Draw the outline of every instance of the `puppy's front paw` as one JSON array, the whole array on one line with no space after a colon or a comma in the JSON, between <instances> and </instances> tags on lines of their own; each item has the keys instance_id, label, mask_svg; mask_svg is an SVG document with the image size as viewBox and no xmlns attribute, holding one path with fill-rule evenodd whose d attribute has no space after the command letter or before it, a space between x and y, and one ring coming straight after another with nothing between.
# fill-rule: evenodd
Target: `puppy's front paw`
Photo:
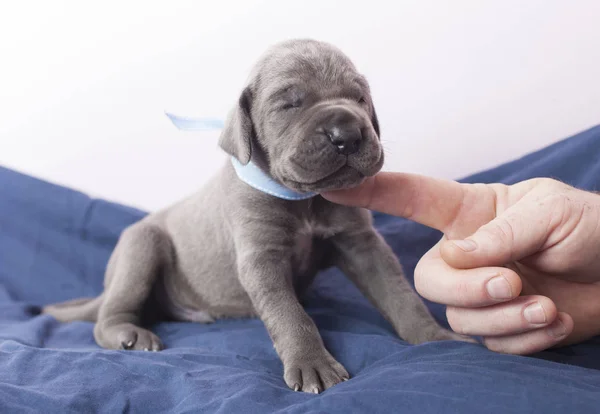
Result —
<instances>
[{"instance_id":1,"label":"puppy's front paw","mask_svg":"<svg viewBox=\"0 0 600 414\"><path fill-rule=\"evenodd\" d=\"M99 344L105 348L112 349L134 350L147 351L159 351L163 349L163 345L160 339L153 333L143 328L127 323L111 326L107 326L97 325L94 333Z\"/></svg>"},{"instance_id":2,"label":"puppy's front paw","mask_svg":"<svg viewBox=\"0 0 600 414\"><path fill-rule=\"evenodd\" d=\"M324 349L316 355L305 355L301 357L291 358L289 362L284 363L284 379L287 385L295 391L300 391L317 394L343 381L348 380L350 376L344 367L338 362Z\"/></svg>"},{"instance_id":3,"label":"puppy's front paw","mask_svg":"<svg viewBox=\"0 0 600 414\"><path fill-rule=\"evenodd\" d=\"M127 350L159 351L163 349L163 345L161 341L154 333L142 328L136 327L136 329L130 329L121 331L117 337L122 349Z\"/></svg>"}]
</instances>

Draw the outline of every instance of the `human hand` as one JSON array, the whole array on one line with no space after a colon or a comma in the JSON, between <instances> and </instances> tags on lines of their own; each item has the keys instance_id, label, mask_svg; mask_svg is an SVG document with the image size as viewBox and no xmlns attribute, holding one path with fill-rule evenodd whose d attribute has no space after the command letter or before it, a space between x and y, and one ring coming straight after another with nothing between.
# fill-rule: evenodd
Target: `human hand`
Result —
<instances>
[{"instance_id":1,"label":"human hand","mask_svg":"<svg viewBox=\"0 0 600 414\"><path fill-rule=\"evenodd\" d=\"M444 233L443 238L421 258L415 270L415 288L422 296L432 301L447 305L447 316L450 327L458 333L484 337L484 343L489 349L503 353L530 354L551 347L575 343L600 334L600 195L576 189L560 182L544 178L528 180L509 186L498 184L465 184L403 173L381 173L353 189L324 193L324 197L333 202L361 207L406 218L437 229Z\"/></svg>"}]
</instances>

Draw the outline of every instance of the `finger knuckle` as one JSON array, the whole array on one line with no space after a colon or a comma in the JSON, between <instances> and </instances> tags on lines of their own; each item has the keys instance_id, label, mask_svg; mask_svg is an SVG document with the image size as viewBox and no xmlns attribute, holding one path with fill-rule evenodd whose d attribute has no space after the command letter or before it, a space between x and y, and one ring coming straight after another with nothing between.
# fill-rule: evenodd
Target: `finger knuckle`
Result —
<instances>
[{"instance_id":1,"label":"finger knuckle","mask_svg":"<svg viewBox=\"0 0 600 414\"><path fill-rule=\"evenodd\" d=\"M503 219L499 219L491 222L484 228L482 232L484 236L488 237L493 244L501 243L501 245L510 244L514 242L515 231L512 225L509 220Z\"/></svg>"},{"instance_id":2,"label":"finger knuckle","mask_svg":"<svg viewBox=\"0 0 600 414\"><path fill-rule=\"evenodd\" d=\"M457 283L455 289L455 294L454 296L458 304L460 304L463 306L468 306L473 304L474 300L477 296L473 291L471 284L464 282L466 281L462 281Z\"/></svg>"},{"instance_id":3,"label":"finger knuckle","mask_svg":"<svg viewBox=\"0 0 600 414\"><path fill-rule=\"evenodd\" d=\"M550 188L560 188L567 187L567 185L558 180L552 178L546 177L537 177L539 178L535 178L531 179L531 183L532 181L536 186Z\"/></svg>"},{"instance_id":4,"label":"finger knuckle","mask_svg":"<svg viewBox=\"0 0 600 414\"><path fill-rule=\"evenodd\" d=\"M557 180L547 177L538 177L540 178L535 178L534 180L537 185L552 186L556 185L558 182Z\"/></svg>"}]
</instances>

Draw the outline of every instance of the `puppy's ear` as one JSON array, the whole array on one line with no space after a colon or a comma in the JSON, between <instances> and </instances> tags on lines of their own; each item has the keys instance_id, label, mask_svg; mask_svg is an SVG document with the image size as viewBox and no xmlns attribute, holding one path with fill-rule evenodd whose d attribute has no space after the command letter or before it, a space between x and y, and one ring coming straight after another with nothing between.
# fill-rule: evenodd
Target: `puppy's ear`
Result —
<instances>
[{"instance_id":1,"label":"puppy's ear","mask_svg":"<svg viewBox=\"0 0 600 414\"><path fill-rule=\"evenodd\" d=\"M380 136L380 128L374 104L372 98L370 87L366 77L363 75L359 75L358 80L359 82L366 91L370 99L371 103L372 114L371 118L371 122L376 133L379 138Z\"/></svg>"},{"instance_id":2,"label":"puppy's ear","mask_svg":"<svg viewBox=\"0 0 600 414\"><path fill-rule=\"evenodd\" d=\"M378 120L374 105L373 107L372 105L372 114L371 121L375 131L378 137L380 137L380 129Z\"/></svg>"},{"instance_id":3,"label":"puppy's ear","mask_svg":"<svg viewBox=\"0 0 600 414\"><path fill-rule=\"evenodd\" d=\"M247 164L250 160L252 152L252 143L255 139L254 134L255 134L250 112L251 108L252 93L248 87L242 93L238 101L238 105L230 113L226 121L225 126L220 136L219 145L224 151L233 156L242 164Z\"/></svg>"}]
</instances>

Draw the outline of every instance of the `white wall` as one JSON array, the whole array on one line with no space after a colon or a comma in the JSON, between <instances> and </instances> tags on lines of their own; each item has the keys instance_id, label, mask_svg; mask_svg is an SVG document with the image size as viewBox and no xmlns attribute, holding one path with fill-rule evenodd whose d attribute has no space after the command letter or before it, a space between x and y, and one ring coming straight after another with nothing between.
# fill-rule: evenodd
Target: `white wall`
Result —
<instances>
[{"instance_id":1,"label":"white wall","mask_svg":"<svg viewBox=\"0 0 600 414\"><path fill-rule=\"evenodd\" d=\"M183 115L223 117L235 102L253 60L270 44L292 37L311 37L332 42L346 51L371 82L388 156L386 168L454 178L513 158L600 122L600 1L564 1L540 0L482 1L291 1L169 1L65 2L55 0L50 2L0 2L0 164L100 196L151 210L164 206L196 189L225 158L216 145L218 132L187 133L176 130L164 115L164 109Z\"/></svg>"}]
</instances>

